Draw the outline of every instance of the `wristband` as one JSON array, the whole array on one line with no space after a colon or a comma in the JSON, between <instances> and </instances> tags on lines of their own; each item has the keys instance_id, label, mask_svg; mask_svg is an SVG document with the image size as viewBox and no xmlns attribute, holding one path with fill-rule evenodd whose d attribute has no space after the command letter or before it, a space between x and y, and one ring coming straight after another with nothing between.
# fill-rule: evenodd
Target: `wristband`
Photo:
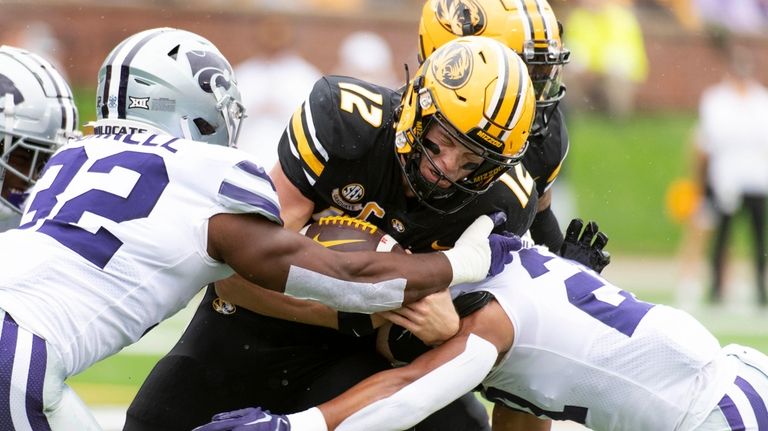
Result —
<instances>
[{"instance_id":1,"label":"wristband","mask_svg":"<svg viewBox=\"0 0 768 431\"><path fill-rule=\"evenodd\" d=\"M373 324L371 319L371 315L367 314L338 311L337 316L338 328L339 332L357 337L360 337L372 334L374 330Z\"/></svg>"}]
</instances>

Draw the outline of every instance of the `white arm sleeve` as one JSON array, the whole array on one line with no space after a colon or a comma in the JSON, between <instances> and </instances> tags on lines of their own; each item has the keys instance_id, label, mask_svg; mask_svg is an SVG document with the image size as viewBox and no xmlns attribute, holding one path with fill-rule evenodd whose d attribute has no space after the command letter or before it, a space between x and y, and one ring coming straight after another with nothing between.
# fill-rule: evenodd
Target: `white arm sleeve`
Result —
<instances>
[{"instance_id":1,"label":"white arm sleeve","mask_svg":"<svg viewBox=\"0 0 768 431\"><path fill-rule=\"evenodd\" d=\"M407 280L401 278L372 283L344 281L300 267L292 265L289 270L284 293L295 298L315 300L339 311L362 313L370 313L394 309L402 306Z\"/></svg>"},{"instance_id":2,"label":"white arm sleeve","mask_svg":"<svg viewBox=\"0 0 768 431\"><path fill-rule=\"evenodd\" d=\"M491 263L492 255L488 238L494 226L493 222L489 216L484 215L477 218L462 234L452 249L443 252L449 260L453 271L453 277L449 287L464 283L481 281L487 277Z\"/></svg>"},{"instance_id":3,"label":"white arm sleeve","mask_svg":"<svg viewBox=\"0 0 768 431\"><path fill-rule=\"evenodd\" d=\"M498 353L494 345L481 337L471 334L468 339L463 353L388 397L377 401L356 412L339 424L335 431L367 430L372 429L383 431L397 431L412 427L434 412L447 405L454 400L469 392L481 382L491 370L497 358Z\"/></svg>"}]
</instances>

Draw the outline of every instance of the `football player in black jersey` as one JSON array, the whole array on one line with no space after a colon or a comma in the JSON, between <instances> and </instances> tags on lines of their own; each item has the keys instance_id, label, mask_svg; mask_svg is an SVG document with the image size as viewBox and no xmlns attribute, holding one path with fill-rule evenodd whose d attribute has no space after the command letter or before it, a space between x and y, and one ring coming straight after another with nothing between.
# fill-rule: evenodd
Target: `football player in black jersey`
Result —
<instances>
[{"instance_id":1,"label":"football player in black jersey","mask_svg":"<svg viewBox=\"0 0 768 431\"><path fill-rule=\"evenodd\" d=\"M562 113L558 105L565 93L565 88L561 83L562 66L569 61L570 52L563 45L561 39L561 28L551 7L546 0L524 0L517 2L505 2L501 0L458 0L450 2L443 0L430 0L424 4L419 26L419 62L445 43L461 36L478 35L493 38L505 44L519 54L527 65L536 96L536 114L527 150L523 158L522 163L535 181L538 198L537 214L530 228L531 236L535 243L545 245L553 252L559 251L563 242L563 237L557 219L550 206L552 197L551 186L558 175L569 148L568 136Z\"/></svg>"},{"instance_id":2,"label":"football player in black jersey","mask_svg":"<svg viewBox=\"0 0 768 431\"><path fill-rule=\"evenodd\" d=\"M298 229L314 219L330 214L345 214L373 222L413 252L450 248L465 228L480 214L502 211L508 216L504 230L521 235L529 228L535 214L537 199L532 176L518 162L524 151L535 112L533 88L524 63L506 46L489 38L469 37L445 45L424 63L402 93L351 78L331 76L318 80L306 102L292 116L278 148L280 160L271 172L281 203L281 215L287 228ZM266 293L261 303L242 303L236 296L218 297L216 288L231 294L244 280L221 281L210 287L189 326L173 350L156 365L128 410L125 430L186 430L209 421L213 413L258 404L279 412L299 411L331 398L371 374L391 365L375 353L373 328L380 320L367 315L338 314L312 302L277 298ZM466 397L474 411L467 412L462 400L449 408L460 412L417 429L452 430L489 430L486 410L470 394ZM445 335L451 336L459 328L457 318Z\"/></svg>"}]
</instances>

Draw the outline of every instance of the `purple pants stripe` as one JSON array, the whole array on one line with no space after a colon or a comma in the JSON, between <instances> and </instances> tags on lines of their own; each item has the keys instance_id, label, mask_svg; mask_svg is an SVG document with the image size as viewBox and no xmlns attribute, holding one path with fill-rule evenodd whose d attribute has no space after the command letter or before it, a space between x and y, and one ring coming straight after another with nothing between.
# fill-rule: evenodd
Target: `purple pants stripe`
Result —
<instances>
[{"instance_id":1,"label":"purple pants stripe","mask_svg":"<svg viewBox=\"0 0 768 431\"><path fill-rule=\"evenodd\" d=\"M0 394L0 428L11 430L15 428L12 421L10 406L11 379L15 355L18 332L18 327L15 322L9 314L5 313L0 336L0 386L2 390Z\"/></svg>"},{"instance_id":2,"label":"purple pants stripe","mask_svg":"<svg viewBox=\"0 0 768 431\"><path fill-rule=\"evenodd\" d=\"M745 394L756 416L759 431L768 431L768 410L766 407L765 402L751 384L741 377L737 377L735 383Z\"/></svg>"},{"instance_id":3,"label":"purple pants stripe","mask_svg":"<svg viewBox=\"0 0 768 431\"><path fill-rule=\"evenodd\" d=\"M743 420L736 406L730 397L726 393L718 404L726 419L732 431L744 431L745 427Z\"/></svg>"},{"instance_id":4,"label":"purple pants stripe","mask_svg":"<svg viewBox=\"0 0 768 431\"><path fill-rule=\"evenodd\" d=\"M751 408L757 422L757 431L768 431L768 409L765 401L750 383L742 377L737 376L733 384L745 395L749 403L749 407L742 405L741 407L745 409ZM745 426L742 415L738 407L727 393L720 401L718 405L730 427L731 431L745 431ZM734 388L730 390L738 390Z\"/></svg>"},{"instance_id":5,"label":"purple pants stripe","mask_svg":"<svg viewBox=\"0 0 768 431\"><path fill-rule=\"evenodd\" d=\"M51 431L50 426L43 412L43 389L47 360L47 353L45 341L38 336L33 335L29 369L19 371L27 373L27 385L25 397L26 416L33 430L38 431ZM18 336L18 326L9 314L5 313L2 330L0 334L0 387L3 391L0 395L0 429L15 429L12 420L10 399L13 368L16 355ZM16 409L22 406L15 406Z\"/></svg>"},{"instance_id":6,"label":"purple pants stripe","mask_svg":"<svg viewBox=\"0 0 768 431\"><path fill-rule=\"evenodd\" d=\"M48 431L51 429L43 412L43 389L45 377L47 361L47 351L45 341L34 334L32 347L30 366L27 383L26 409L29 420L33 430Z\"/></svg>"}]
</instances>

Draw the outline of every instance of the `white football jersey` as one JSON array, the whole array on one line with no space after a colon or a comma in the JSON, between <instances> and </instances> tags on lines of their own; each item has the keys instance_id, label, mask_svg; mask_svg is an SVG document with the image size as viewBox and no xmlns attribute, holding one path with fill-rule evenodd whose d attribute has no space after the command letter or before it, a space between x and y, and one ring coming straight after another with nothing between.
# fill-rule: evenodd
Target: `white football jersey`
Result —
<instances>
[{"instance_id":1,"label":"white football jersey","mask_svg":"<svg viewBox=\"0 0 768 431\"><path fill-rule=\"evenodd\" d=\"M718 401L706 395L697 400L693 395L708 387L707 394L718 395L716 388L723 387L734 378L725 367L716 366L720 348L718 341L690 315L678 310L637 300L633 295L614 286L595 273L572 261L563 259L537 247L514 252L514 260L501 275L479 283L455 287L453 292L483 290L491 292L502 306L515 328L515 338L512 348L482 383L484 396L512 408L555 420L573 420L596 430L676 430L683 423L695 423L702 420Z\"/></svg>"},{"instance_id":2,"label":"white football jersey","mask_svg":"<svg viewBox=\"0 0 768 431\"><path fill-rule=\"evenodd\" d=\"M269 177L246 153L233 149L160 135L134 135L90 136L61 148L49 161L43 174L33 189L19 229L0 234L0 307L10 313L19 324L44 338L57 349L70 376L136 341L149 329L181 309L205 284L231 275L232 269L207 255L207 230L209 218L218 213L254 213L281 224L277 195Z\"/></svg>"}]
</instances>

